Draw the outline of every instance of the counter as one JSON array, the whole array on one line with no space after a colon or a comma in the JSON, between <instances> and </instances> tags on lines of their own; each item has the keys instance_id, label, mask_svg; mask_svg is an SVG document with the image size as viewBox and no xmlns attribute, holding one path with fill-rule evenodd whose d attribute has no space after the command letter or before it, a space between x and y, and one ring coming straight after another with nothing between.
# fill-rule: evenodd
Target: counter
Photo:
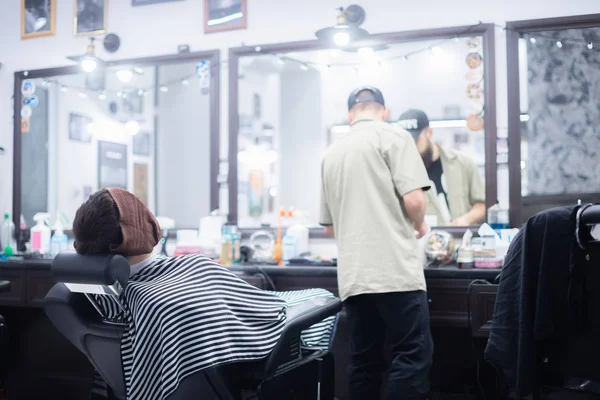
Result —
<instances>
[{"instance_id":1,"label":"counter","mask_svg":"<svg viewBox=\"0 0 600 400\"><path fill-rule=\"evenodd\" d=\"M9 381L9 398L59 398L63 400L84 398L91 384L91 366L85 357L81 354L57 332L45 316L42 309L44 295L54 284L50 270L51 260L0 261L0 280L10 281L10 290L0 294L0 314L5 317L10 336L9 367L11 374ZM470 359L473 352L473 338L486 337L489 332L497 285L488 284L473 284L474 279L489 284L498 276L500 270L461 270L453 266L425 268L430 309L430 317L435 346L434 367L432 371L432 383L434 387L475 385L477 373L475 361ZM228 267L232 271L251 284L264 289L284 291L320 287L337 294L337 267L244 265ZM344 310L340 315L333 351L336 361L336 395L340 400L347 397L348 328Z\"/></svg>"}]
</instances>

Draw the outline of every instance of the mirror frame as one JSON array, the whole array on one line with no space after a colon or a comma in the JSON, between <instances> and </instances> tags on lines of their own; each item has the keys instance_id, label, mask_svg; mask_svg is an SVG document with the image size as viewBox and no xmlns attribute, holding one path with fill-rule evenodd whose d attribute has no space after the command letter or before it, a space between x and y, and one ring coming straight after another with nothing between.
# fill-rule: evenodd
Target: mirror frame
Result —
<instances>
[{"instance_id":1,"label":"mirror frame","mask_svg":"<svg viewBox=\"0 0 600 400\"><path fill-rule=\"evenodd\" d=\"M204 51L183 53L168 55L147 57L110 61L105 62L105 67L136 64L142 66L159 66L197 60L209 60L211 69L209 97L211 106L210 113L210 204L211 210L217 209L219 205L219 188L217 180L219 170L220 122L220 50L208 50ZM58 76L83 73L78 65L24 71L18 71L14 73L13 116L13 194L12 198L13 204L12 209L16 235L20 229L20 221L22 194L22 151L20 111L22 100L21 87L23 80L30 79L48 78Z\"/></svg>"},{"instance_id":2,"label":"mirror frame","mask_svg":"<svg viewBox=\"0 0 600 400\"><path fill-rule=\"evenodd\" d=\"M600 197L600 193L588 193L574 194L522 196L521 155L521 140L522 136L520 116L521 112L520 99L519 64L518 44L520 37L525 33L554 30L600 27L600 14L590 14L575 16L506 22L507 60L508 141L509 195L509 210L510 226L519 227L537 212L553 207L577 204L579 200L583 202L597 202Z\"/></svg>"},{"instance_id":3,"label":"mirror frame","mask_svg":"<svg viewBox=\"0 0 600 400\"><path fill-rule=\"evenodd\" d=\"M496 105L495 50L495 24L480 23L472 26L463 26L387 33L370 35L368 39L360 42L366 45L389 44L427 40L444 39L451 37L461 37L482 36L484 67L485 153L486 209L497 202L497 138ZM238 80L239 70L239 61L241 57L263 54L270 54L327 49L332 47L324 44L317 40L229 48L229 137L228 162L229 166L228 179L228 200L229 207L228 222L237 224L238 214L238 167L237 156L238 150L239 106L238 102L239 92Z\"/></svg>"}]
</instances>

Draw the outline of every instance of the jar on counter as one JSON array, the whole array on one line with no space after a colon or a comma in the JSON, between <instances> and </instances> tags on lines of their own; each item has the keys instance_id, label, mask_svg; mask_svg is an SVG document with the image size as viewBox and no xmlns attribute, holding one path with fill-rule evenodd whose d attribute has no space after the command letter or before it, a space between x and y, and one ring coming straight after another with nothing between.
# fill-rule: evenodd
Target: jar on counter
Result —
<instances>
[{"instance_id":1,"label":"jar on counter","mask_svg":"<svg viewBox=\"0 0 600 400\"><path fill-rule=\"evenodd\" d=\"M474 269L474 254L472 248L459 248L457 260L457 265L459 269Z\"/></svg>"}]
</instances>

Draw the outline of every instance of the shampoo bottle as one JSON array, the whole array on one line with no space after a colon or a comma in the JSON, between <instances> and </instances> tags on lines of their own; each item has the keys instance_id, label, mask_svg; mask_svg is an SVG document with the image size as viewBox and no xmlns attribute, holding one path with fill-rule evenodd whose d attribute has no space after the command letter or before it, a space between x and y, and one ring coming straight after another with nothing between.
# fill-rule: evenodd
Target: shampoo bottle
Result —
<instances>
[{"instance_id":1,"label":"shampoo bottle","mask_svg":"<svg viewBox=\"0 0 600 400\"><path fill-rule=\"evenodd\" d=\"M4 220L1 226L0 237L1 248L0 252L4 252L7 257L13 256L12 255L17 252L16 243L14 239L14 233L15 229L14 224L11 219L8 211L4 216Z\"/></svg>"},{"instance_id":2,"label":"shampoo bottle","mask_svg":"<svg viewBox=\"0 0 600 400\"><path fill-rule=\"evenodd\" d=\"M33 218L37 225L31 228L31 247L33 252L38 252L43 255L50 253L51 249L51 231L47 224L49 218L49 214L45 213L36 213Z\"/></svg>"},{"instance_id":3,"label":"shampoo bottle","mask_svg":"<svg viewBox=\"0 0 600 400\"><path fill-rule=\"evenodd\" d=\"M67 249L68 245L68 237L64 232L63 227L59 218L54 226L55 232L52 237L51 242L51 255L54 256L58 255L62 251Z\"/></svg>"}]
</instances>

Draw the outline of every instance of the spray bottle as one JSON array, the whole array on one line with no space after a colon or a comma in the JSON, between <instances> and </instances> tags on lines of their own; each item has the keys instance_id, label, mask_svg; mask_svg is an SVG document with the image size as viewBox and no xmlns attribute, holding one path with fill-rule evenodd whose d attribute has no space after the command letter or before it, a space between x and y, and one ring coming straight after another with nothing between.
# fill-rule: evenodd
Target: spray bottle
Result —
<instances>
[{"instance_id":1,"label":"spray bottle","mask_svg":"<svg viewBox=\"0 0 600 400\"><path fill-rule=\"evenodd\" d=\"M66 250L68 246L68 237L64 232L62 224L58 218L54 226L55 233L52 237L51 242L51 255L54 256L58 255L61 251Z\"/></svg>"},{"instance_id":2,"label":"spray bottle","mask_svg":"<svg viewBox=\"0 0 600 400\"><path fill-rule=\"evenodd\" d=\"M31 248L33 252L38 252L43 255L50 253L51 249L51 231L47 223L50 217L49 213L36 213L33 218L37 225L31 228Z\"/></svg>"}]
</instances>

